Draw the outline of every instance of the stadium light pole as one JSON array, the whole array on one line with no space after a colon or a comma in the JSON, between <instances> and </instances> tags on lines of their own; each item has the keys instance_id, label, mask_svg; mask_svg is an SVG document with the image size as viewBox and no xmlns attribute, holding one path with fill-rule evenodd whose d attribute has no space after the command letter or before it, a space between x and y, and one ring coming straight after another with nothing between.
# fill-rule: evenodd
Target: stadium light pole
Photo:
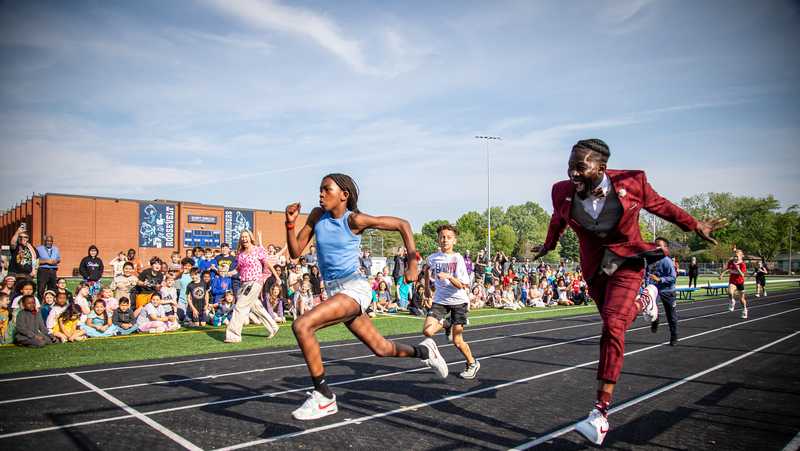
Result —
<instances>
[{"instance_id":1,"label":"stadium light pole","mask_svg":"<svg viewBox=\"0 0 800 451\"><path fill-rule=\"evenodd\" d=\"M483 140L485 142L487 169L487 213L488 217L487 238L487 260L491 262L491 202L490 179L491 170L490 161L490 151L489 142L495 140L500 140L503 138L496 136L475 136L475 139Z\"/></svg>"}]
</instances>

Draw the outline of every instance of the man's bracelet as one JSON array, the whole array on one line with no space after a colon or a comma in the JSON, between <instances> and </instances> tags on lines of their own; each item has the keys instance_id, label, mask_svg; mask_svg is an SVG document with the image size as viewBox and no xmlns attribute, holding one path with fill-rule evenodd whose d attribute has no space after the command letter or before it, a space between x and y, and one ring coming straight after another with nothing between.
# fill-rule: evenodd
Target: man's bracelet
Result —
<instances>
[{"instance_id":1,"label":"man's bracelet","mask_svg":"<svg viewBox=\"0 0 800 451\"><path fill-rule=\"evenodd\" d=\"M286 221L285 224L287 230L291 230L295 228L295 224L294 222Z\"/></svg>"}]
</instances>

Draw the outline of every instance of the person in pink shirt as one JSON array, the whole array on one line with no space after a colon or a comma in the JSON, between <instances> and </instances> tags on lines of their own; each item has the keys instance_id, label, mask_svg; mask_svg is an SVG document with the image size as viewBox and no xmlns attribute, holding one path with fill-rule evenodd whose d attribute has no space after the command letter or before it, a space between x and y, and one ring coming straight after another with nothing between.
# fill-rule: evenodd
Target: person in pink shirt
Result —
<instances>
[{"instance_id":1,"label":"person in pink shirt","mask_svg":"<svg viewBox=\"0 0 800 451\"><path fill-rule=\"evenodd\" d=\"M241 333L243 325L252 313L267 330L268 338L272 338L279 330L274 320L268 313L260 301L260 293L267 277L275 271L273 266L269 263L267 252L262 246L255 244L252 233L243 229L240 233L237 255L237 268L241 282L237 295L237 299L233 313L226 330L225 343L237 343L242 341Z\"/></svg>"}]
</instances>

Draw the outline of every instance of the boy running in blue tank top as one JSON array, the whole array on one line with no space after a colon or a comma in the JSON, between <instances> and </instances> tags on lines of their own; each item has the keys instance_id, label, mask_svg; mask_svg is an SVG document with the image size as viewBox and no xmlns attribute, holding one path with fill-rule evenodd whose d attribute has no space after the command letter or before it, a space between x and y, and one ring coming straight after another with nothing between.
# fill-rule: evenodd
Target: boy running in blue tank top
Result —
<instances>
[{"instance_id":1,"label":"boy running in blue tank top","mask_svg":"<svg viewBox=\"0 0 800 451\"><path fill-rule=\"evenodd\" d=\"M408 251L408 265L404 276L407 283L416 280L418 274L415 245L410 224L401 218L385 216L374 217L360 212L357 207L358 189L352 178L343 174L329 174L322 179L319 194L319 207L312 210L304 226L295 234L295 223L300 213L300 203L293 203L286 207L287 246L292 259L299 258L313 236L316 240L318 266L323 278L328 299L295 321L292 328L305 359L315 388L302 406L293 412L294 419L312 420L336 413L338 409L335 396L326 382L320 347L315 335L318 329L342 323L378 357L401 357L418 358L434 369L442 379L448 376L448 367L432 338L427 338L415 347L388 340L377 331L366 312L372 301L372 290L366 279L359 271L361 235L368 228L399 232Z\"/></svg>"}]
</instances>

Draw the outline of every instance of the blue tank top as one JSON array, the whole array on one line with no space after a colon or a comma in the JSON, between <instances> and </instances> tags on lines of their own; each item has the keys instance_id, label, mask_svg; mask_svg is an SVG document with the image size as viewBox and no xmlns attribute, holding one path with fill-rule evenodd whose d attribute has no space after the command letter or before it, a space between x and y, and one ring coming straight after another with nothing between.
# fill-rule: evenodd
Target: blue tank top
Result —
<instances>
[{"instance_id":1,"label":"blue tank top","mask_svg":"<svg viewBox=\"0 0 800 451\"><path fill-rule=\"evenodd\" d=\"M352 212L348 210L340 219L333 218L327 210L314 226L319 268L324 280L331 280L344 278L358 272L361 240L361 236L353 234L348 223L348 219Z\"/></svg>"}]
</instances>

